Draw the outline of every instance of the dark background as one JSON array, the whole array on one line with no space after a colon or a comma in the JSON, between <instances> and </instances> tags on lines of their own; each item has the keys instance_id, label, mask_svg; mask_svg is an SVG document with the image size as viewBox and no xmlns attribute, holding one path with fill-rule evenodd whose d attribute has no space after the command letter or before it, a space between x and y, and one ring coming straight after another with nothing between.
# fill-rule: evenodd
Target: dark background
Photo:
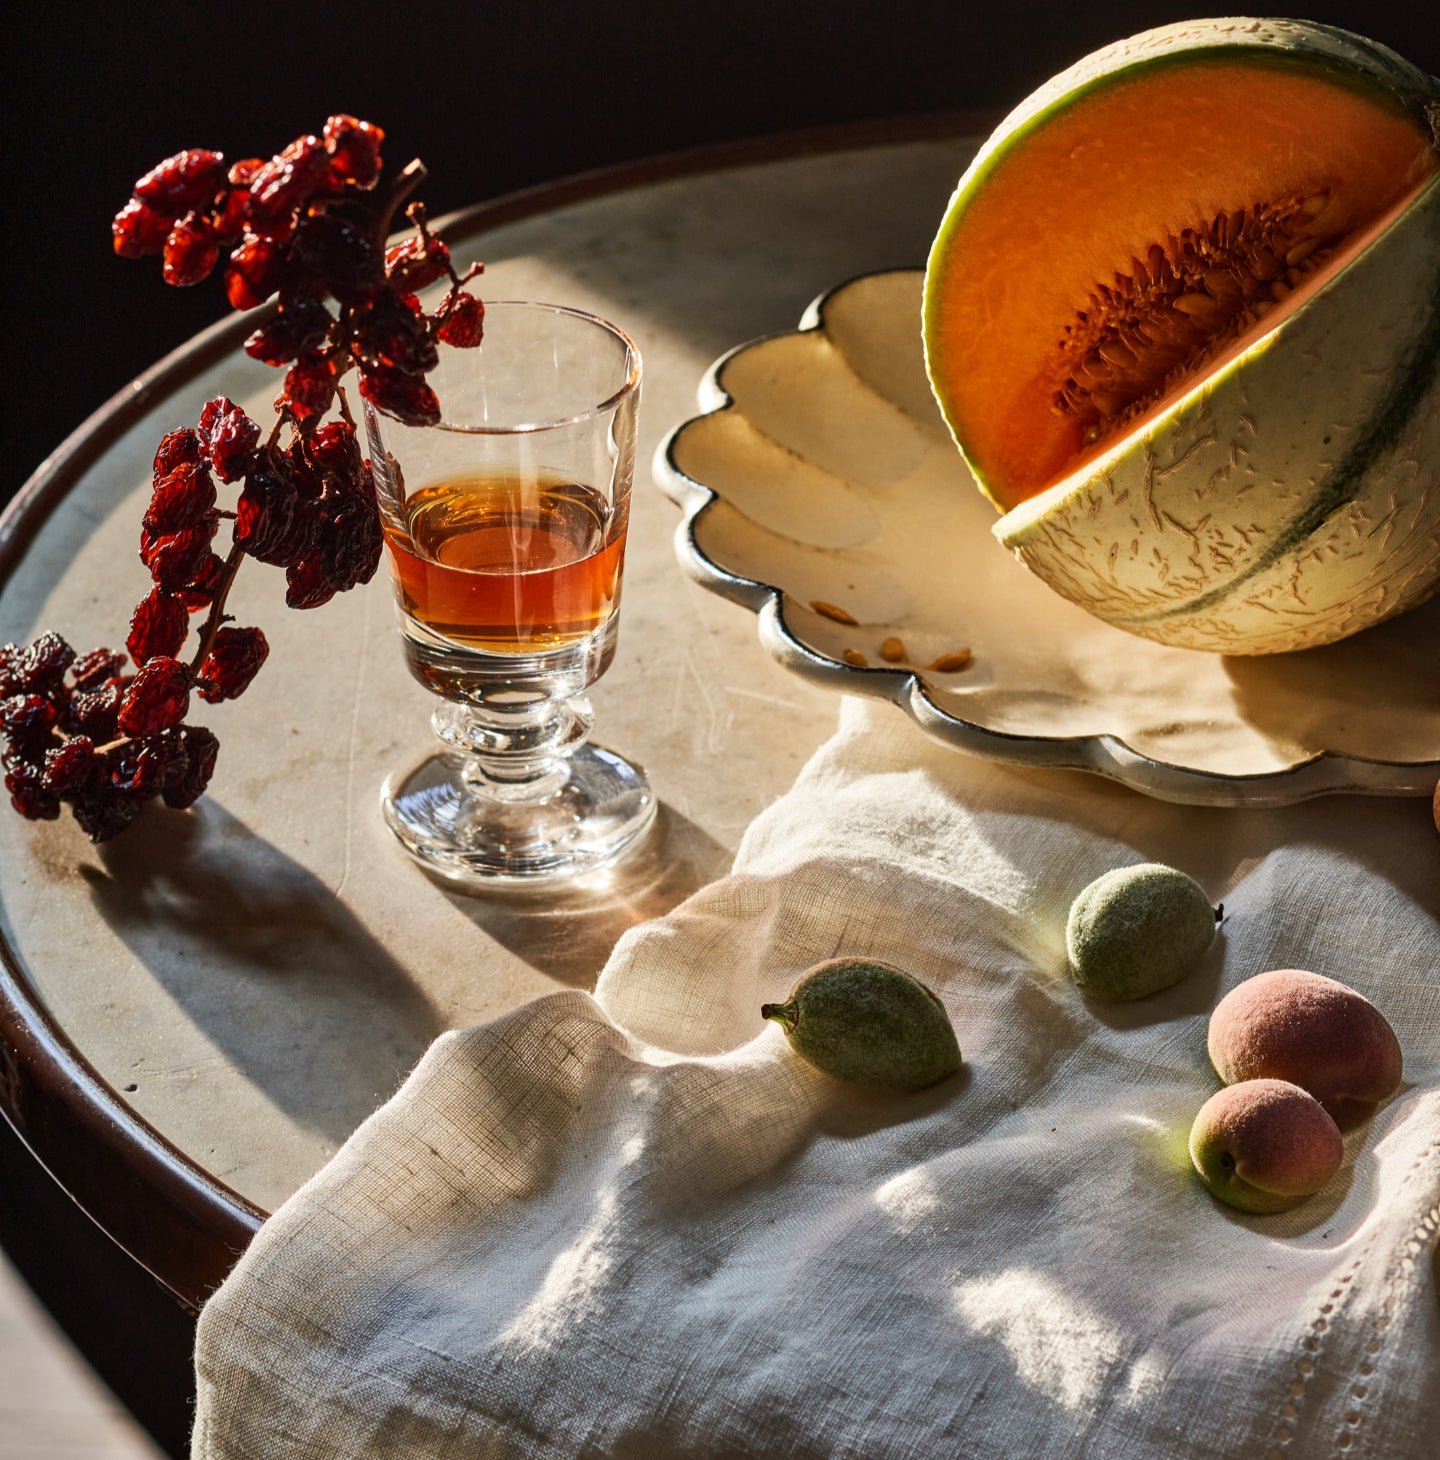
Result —
<instances>
[{"instance_id":1,"label":"dark background","mask_svg":"<svg viewBox=\"0 0 1440 1460\"><path fill-rule=\"evenodd\" d=\"M137 176L182 147L205 146L236 157L270 154L335 111L352 112L385 127L390 165L420 154L431 170L422 193L433 215L569 173L676 149L822 124L976 108L1007 109L1050 75L1101 44L1159 23L1207 13L1203 4L931 0L730 0L708 5L670 0L468 0L361 0L348 4L134 0L20 0L7 27L4 108L4 463L2 503L85 417L155 360L228 311L217 279L183 291L162 284L157 260L119 261L110 250L109 222ZM1305 14L1369 34L1433 72L1440 72L1440 29L1432 6L1305 2Z\"/></svg>"}]
</instances>

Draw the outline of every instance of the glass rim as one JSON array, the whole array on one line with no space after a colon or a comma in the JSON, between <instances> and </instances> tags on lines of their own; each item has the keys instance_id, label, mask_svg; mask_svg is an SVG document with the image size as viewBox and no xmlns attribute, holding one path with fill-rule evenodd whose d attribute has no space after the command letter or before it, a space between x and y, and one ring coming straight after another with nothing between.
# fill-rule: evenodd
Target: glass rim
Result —
<instances>
[{"instance_id":1,"label":"glass rim","mask_svg":"<svg viewBox=\"0 0 1440 1460\"><path fill-rule=\"evenodd\" d=\"M625 398L639 390L642 370L642 358L637 346L628 334L612 322L595 313L570 306L534 300L506 299L485 302L486 316L494 309L522 308L543 311L576 319L597 326L626 347L628 368L625 379L619 389L595 405L575 414L543 420L499 425L466 424L442 419L429 428L459 434L485 436L505 436L537 433L582 423L604 415L614 410Z\"/></svg>"}]
</instances>

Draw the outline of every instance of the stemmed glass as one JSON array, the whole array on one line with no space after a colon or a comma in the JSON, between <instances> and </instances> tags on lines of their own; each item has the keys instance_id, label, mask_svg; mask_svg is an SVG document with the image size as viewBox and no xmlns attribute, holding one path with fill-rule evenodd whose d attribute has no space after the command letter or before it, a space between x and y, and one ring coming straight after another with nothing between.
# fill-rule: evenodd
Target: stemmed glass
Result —
<instances>
[{"instance_id":1,"label":"stemmed glass","mask_svg":"<svg viewBox=\"0 0 1440 1460\"><path fill-rule=\"evenodd\" d=\"M431 720L441 747L416 766L390 776L382 790L382 814L411 856L438 874L473 885L524 884L578 875L608 863L637 841L654 819L656 802L641 769L587 740L594 715L584 693L613 660L635 450L642 361L632 341L613 324L579 310L529 301L487 304L484 343L477 349L441 349L441 362L428 377L441 403L442 423L428 427L405 426L365 405L365 417L407 664L414 676L442 699Z\"/></svg>"}]
</instances>

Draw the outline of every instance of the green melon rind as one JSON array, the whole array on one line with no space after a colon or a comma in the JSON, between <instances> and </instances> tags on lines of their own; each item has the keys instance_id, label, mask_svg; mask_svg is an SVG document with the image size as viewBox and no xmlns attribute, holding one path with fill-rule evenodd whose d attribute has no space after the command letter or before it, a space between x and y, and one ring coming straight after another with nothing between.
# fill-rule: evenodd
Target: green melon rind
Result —
<instances>
[{"instance_id":1,"label":"green melon rind","mask_svg":"<svg viewBox=\"0 0 1440 1460\"><path fill-rule=\"evenodd\" d=\"M965 453L961 427L938 380L930 345L941 337L941 292L935 283L956 229L962 224L966 201L1005 157L1030 135L1101 86L1131 78L1138 68L1193 61L1209 52L1217 58L1235 59L1237 48L1265 64L1298 65L1326 70L1342 83L1360 88L1406 112L1440 144L1440 82L1389 49L1346 30L1304 20L1233 17L1179 23L1146 31L1091 53L1032 93L1002 121L974 158L956 186L928 257L922 305L927 374L944 419L979 486L998 506L1003 506L980 466Z\"/></svg>"},{"instance_id":2,"label":"green melon rind","mask_svg":"<svg viewBox=\"0 0 1440 1460\"><path fill-rule=\"evenodd\" d=\"M1245 654L1282 652L1332 642L1416 605L1440 588L1440 177L1436 177L1387 230L1276 328L1134 435L1072 477L1016 508L994 525L995 536L1050 586L1115 626L1180 647Z\"/></svg>"}]
</instances>

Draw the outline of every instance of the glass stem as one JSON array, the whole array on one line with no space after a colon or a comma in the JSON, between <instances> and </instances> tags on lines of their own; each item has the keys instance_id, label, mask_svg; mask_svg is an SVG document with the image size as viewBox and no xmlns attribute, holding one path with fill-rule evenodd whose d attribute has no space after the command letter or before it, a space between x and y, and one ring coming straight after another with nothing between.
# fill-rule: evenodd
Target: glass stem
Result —
<instances>
[{"instance_id":1,"label":"glass stem","mask_svg":"<svg viewBox=\"0 0 1440 1460\"><path fill-rule=\"evenodd\" d=\"M479 700L443 703L432 715L432 727L448 751L460 755L464 782L473 795L491 801L534 804L545 801L564 788L570 777L570 757L588 741L594 714L587 696L555 697L513 689Z\"/></svg>"}]
</instances>

